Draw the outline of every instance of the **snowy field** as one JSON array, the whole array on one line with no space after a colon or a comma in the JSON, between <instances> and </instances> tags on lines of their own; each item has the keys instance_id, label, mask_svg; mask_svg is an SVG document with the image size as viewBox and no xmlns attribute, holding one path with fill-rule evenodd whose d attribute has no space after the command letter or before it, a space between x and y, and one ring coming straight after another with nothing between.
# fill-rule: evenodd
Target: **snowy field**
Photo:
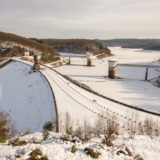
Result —
<instances>
[{"instance_id":1,"label":"snowy field","mask_svg":"<svg viewBox=\"0 0 160 160\"><path fill-rule=\"evenodd\" d=\"M112 47L111 50L113 56L105 58L100 60L94 59L92 67L86 67L86 59L82 58L71 58L71 65L64 65L56 68L56 70L78 81L87 85L96 91L106 96L119 101L148 110L151 110L156 112L160 112L160 89L154 86L149 82L144 82L145 76L145 69L141 68L119 66L117 69L116 76L123 78L114 80L107 78L108 74L108 60L116 60L120 63L145 64L160 65L159 61L160 57L160 52L154 51L145 51L138 49L123 49L119 47ZM149 73L148 78L149 80L160 75L160 69L149 69Z\"/></svg>"},{"instance_id":2,"label":"snowy field","mask_svg":"<svg viewBox=\"0 0 160 160\"><path fill-rule=\"evenodd\" d=\"M50 134L49 140L43 141L42 134L40 133L36 133L34 134L29 135L22 137L21 136L21 140L25 140L30 143L26 144L28 145L14 147L10 145L6 144L0 144L0 159L3 160L16 160L15 156L18 155L21 157L16 159L25 160L29 159L29 155L34 149L39 148L42 152L43 155L47 155L48 159L51 160L94 160L90 156L86 154L84 150L87 147L91 148L100 153L98 160L142 160L141 157L144 160L159 160L160 154L160 138L153 138L142 136L137 136L133 139L123 138L120 137L114 141L114 146L112 147L108 147L105 145L101 143L102 138L94 138L89 142L84 143L78 142L73 143L69 141L65 142L63 142L60 138L61 134L51 133ZM126 147L131 151L132 155L130 156L122 154L118 155L117 154L118 151L123 151L127 153L125 149ZM71 153L71 149L74 144L77 148L79 150L75 153ZM39 144L34 144L32 143L33 139L41 143Z\"/></svg>"},{"instance_id":3,"label":"snowy field","mask_svg":"<svg viewBox=\"0 0 160 160\"><path fill-rule=\"evenodd\" d=\"M51 121L55 122L56 117L54 105L54 102L51 90L48 84L48 83L42 75L38 72L33 73L31 70L31 67L22 63L17 62L13 62L0 69L0 111L2 111L6 112L10 114L11 118L15 123L15 125L16 129L20 132L30 131L33 132L42 131L42 127L46 121Z\"/></svg>"}]
</instances>

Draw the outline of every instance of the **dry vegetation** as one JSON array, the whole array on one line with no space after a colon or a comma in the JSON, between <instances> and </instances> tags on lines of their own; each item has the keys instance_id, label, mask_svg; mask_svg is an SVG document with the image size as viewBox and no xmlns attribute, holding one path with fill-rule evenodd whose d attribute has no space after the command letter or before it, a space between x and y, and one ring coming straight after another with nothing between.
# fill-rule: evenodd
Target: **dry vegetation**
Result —
<instances>
[{"instance_id":1,"label":"dry vegetation","mask_svg":"<svg viewBox=\"0 0 160 160\"><path fill-rule=\"evenodd\" d=\"M93 40L85 39L41 39L40 41L43 43L47 44L55 48L57 51L62 52L79 53L86 53L86 51L90 51L95 55L99 54L104 53L109 56L110 54L111 56L111 54L110 50L106 47L104 47L99 43Z\"/></svg>"},{"instance_id":2,"label":"dry vegetation","mask_svg":"<svg viewBox=\"0 0 160 160\"><path fill-rule=\"evenodd\" d=\"M139 159L144 160L141 156L135 154L132 149L127 146L126 144L118 145L114 142L118 137L122 137L127 134L129 138L134 138L135 135L143 135L152 137L156 136L160 136L160 126L158 122L156 124L153 120L146 117L143 122L138 121L138 115L133 114L130 121L126 120L125 124L120 124L118 118L114 114L110 114L107 112L105 116L101 116L96 122L94 126L92 126L85 120L83 125L79 125L77 121L77 127L73 127L73 122L69 113L65 113L65 119L62 119L64 123L59 126L62 134L60 135L59 140L64 142L68 144L68 142L73 144L70 150L71 153L75 153L80 150L77 144L80 143L90 144L90 140L93 138L100 139L99 143L96 148L91 145L87 145L83 148L83 152L92 158L97 159L100 155L102 153L101 150L105 150L105 148L112 148L112 147L116 148L115 152L117 156L123 155L129 157L135 157L135 159ZM14 146L12 147L33 144L40 144L45 141L49 141L55 138L49 131L52 131L55 125L49 121L44 124L43 129L44 130L43 135L43 140L38 141L34 138L27 140L21 139L22 135L19 136L8 141L8 144ZM3 139L9 138L8 133L9 130L2 130L3 126L8 123L8 115L1 112L0 116L1 118L0 125L1 125L0 129L0 134ZM29 156L28 160L36 159L37 160L47 160L48 158L47 156L43 155L40 149L36 148L27 155ZM16 154L15 157L19 158L23 155L19 154ZM3 133L8 136L3 137ZM122 125L126 126L123 129Z\"/></svg>"},{"instance_id":3,"label":"dry vegetation","mask_svg":"<svg viewBox=\"0 0 160 160\"><path fill-rule=\"evenodd\" d=\"M100 117L96 122L94 126L91 126L86 120L82 126L77 123L76 127L73 128L72 124L73 124L70 116L69 113L66 113L64 123L60 122L60 130L63 134L64 135L60 138L64 141L70 141L70 137L78 137L78 141L79 140L83 142L87 142L88 141L93 137L97 136L104 135L104 137L102 143L107 145L108 146L113 146L113 141L119 136L128 135L129 138L134 138L134 136L139 135L143 135L152 137L156 136L160 136L160 125L158 122L154 122L151 118L146 117L144 121L140 121L136 120L138 119L137 115L132 114L132 118L130 121L128 120L121 124L119 123L119 119L113 114L106 113L105 115L107 116L103 117ZM77 139L72 139L72 142L76 141Z\"/></svg>"},{"instance_id":4,"label":"dry vegetation","mask_svg":"<svg viewBox=\"0 0 160 160\"><path fill-rule=\"evenodd\" d=\"M28 142L24 140L20 140L19 138L14 138L8 141L9 146L10 145L15 146L21 146L29 144L28 143Z\"/></svg>"},{"instance_id":5,"label":"dry vegetation","mask_svg":"<svg viewBox=\"0 0 160 160\"><path fill-rule=\"evenodd\" d=\"M59 53L52 47L45 44L42 44L30 39L24 38L26 37L16 36L18 35L8 33L0 32L0 44L3 43L7 46L13 46L8 48L4 51L0 51L0 57L6 57L19 56L23 56L25 50L29 50L31 54L31 55L36 54L42 54L42 56L41 60L46 63L53 62L60 58L55 56L59 56Z\"/></svg>"},{"instance_id":6,"label":"dry vegetation","mask_svg":"<svg viewBox=\"0 0 160 160\"><path fill-rule=\"evenodd\" d=\"M30 157L26 160L48 160L48 157L46 155L42 155L42 151L38 148L36 148L36 149L32 151L29 155Z\"/></svg>"},{"instance_id":7,"label":"dry vegetation","mask_svg":"<svg viewBox=\"0 0 160 160\"><path fill-rule=\"evenodd\" d=\"M5 140L14 136L18 133L17 132L13 123L10 118L9 114L2 112L0 112L0 143L3 142L5 142Z\"/></svg>"}]
</instances>

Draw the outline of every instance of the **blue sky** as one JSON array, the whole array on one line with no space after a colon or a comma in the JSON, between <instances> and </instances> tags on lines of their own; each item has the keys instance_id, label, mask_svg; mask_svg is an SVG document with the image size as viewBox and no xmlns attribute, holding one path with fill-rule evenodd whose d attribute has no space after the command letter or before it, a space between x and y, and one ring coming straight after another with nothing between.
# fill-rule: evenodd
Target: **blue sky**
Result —
<instances>
[{"instance_id":1,"label":"blue sky","mask_svg":"<svg viewBox=\"0 0 160 160\"><path fill-rule=\"evenodd\" d=\"M0 31L9 32L17 34L28 37L47 38L98 38L102 39L123 38L160 38L160 0L0 0Z\"/></svg>"}]
</instances>

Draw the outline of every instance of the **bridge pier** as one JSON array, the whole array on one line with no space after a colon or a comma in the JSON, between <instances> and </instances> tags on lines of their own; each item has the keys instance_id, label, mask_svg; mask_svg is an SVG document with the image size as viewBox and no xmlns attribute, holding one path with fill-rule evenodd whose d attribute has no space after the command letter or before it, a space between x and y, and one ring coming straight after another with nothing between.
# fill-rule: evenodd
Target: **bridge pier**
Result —
<instances>
[{"instance_id":1,"label":"bridge pier","mask_svg":"<svg viewBox=\"0 0 160 160\"><path fill-rule=\"evenodd\" d=\"M108 77L112 79L115 79L116 75L116 71L117 61L113 61L109 60L108 63Z\"/></svg>"},{"instance_id":2,"label":"bridge pier","mask_svg":"<svg viewBox=\"0 0 160 160\"><path fill-rule=\"evenodd\" d=\"M87 66L92 66L92 59L93 57L91 53L89 52L86 53L87 57Z\"/></svg>"}]
</instances>

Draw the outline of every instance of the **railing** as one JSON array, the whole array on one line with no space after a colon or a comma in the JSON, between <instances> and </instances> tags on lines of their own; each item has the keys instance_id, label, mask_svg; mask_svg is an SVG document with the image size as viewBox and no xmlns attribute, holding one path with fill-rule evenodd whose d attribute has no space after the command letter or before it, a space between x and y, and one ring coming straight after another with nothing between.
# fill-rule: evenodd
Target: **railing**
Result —
<instances>
[{"instance_id":1,"label":"railing","mask_svg":"<svg viewBox=\"0 0 160 160\"><path fill-rule=\"evenodd\" d=\"M122 66L131 67L135 67L146 68L145 79L146 82L148 78L148 69L151 68L159 68L160 70L160 66L156 65L146 65L132 64L117 64L117 66Z\"/></svg>"},{"instance_id":2,"label":"railing","mask_svg":"<svg viewBox=\"0 0 160 160\"><path fill-rule=\"evenodd\" d=\"M4 67L6 65L12 61L11 59L6 59L8 60L5 60L1 62L0 63L0 68Z\"/></svg>"},{"instance_id":3,"label":"railing","mask_svg":"<svg viewBox=\"0 0 160 160\"><path fill-rule=\"evenodd\" d=\"M146 65L132 64L117 64L117 66L122 66L135 67L148 68L160 68L160 66L156 65Z\"/></svg>"}]
</instances>

